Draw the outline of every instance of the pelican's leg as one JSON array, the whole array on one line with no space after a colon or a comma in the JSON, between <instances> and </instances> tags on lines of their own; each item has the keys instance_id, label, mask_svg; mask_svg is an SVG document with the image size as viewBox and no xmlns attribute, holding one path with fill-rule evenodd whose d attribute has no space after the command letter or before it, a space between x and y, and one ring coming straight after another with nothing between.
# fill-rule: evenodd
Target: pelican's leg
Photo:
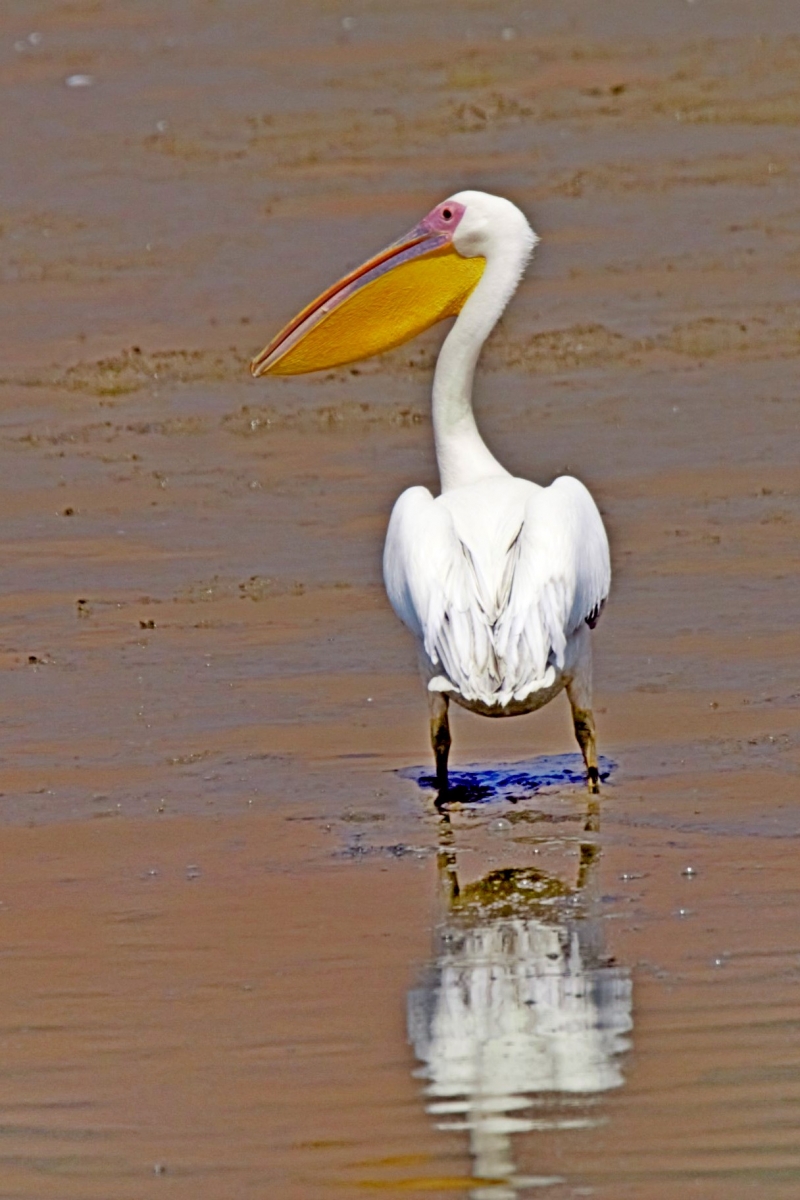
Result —
<instances>
[{"instance_id":1,"label":"pelican's leg","mask_svg":"<svg viewBox=\"0 0 800 1200\"><path fill-rule=\"evenodd\" d=\"M430 727L432 747L435 755L437 786L439 790L439 800L441 801L448 791L448 759L451 743L448 712L449 708L449 697L441 692L428 692L430 717Z\"/></svg>"},{"instance_id":2,"label":"pelican's leg","mask_svg":"<svg viewBox=\"0 0 800 1200\"><path fill-rule=\"evenodd\" d=\"M585 761L587 772L587 782L590 793L595 794L599 792L599 776L596 746L596 735L594 718L591 709L578 707L573 703L572 710L575 733Z\"/></svg>"},{"instance_id":3,"label":"pelican's leg","mask_svg":"<svg viewBox=\"0 0 800 1200\"><path fill-rule=\"evenodd\" d=\"M567 685L567 692L571 707L575 734L586 765L589 792L595 794L599 792L599 776L597 755L595 722L592 710L592 671L591 646L587 628L580 648L580 652L572 679Z\"/></svg>"}]
</instances>

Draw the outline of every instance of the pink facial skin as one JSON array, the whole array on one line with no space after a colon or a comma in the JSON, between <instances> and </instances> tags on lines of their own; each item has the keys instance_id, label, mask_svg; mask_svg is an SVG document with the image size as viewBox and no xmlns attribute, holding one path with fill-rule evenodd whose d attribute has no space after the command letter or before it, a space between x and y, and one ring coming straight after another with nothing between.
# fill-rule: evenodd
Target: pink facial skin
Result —
<instances>
[{"instance_id":1,"label":"pink facial skin","mask_svg":"<svg viewBox=\"0 0 800 1200\"><path fill-rule=\"evenodd\" d=\"M458 226L466 210L464 205L455 201L446 201L436 206L405 238L399 240L405 242L413 238L427 235L444 234L449 240Z\"/></svg>"}]
</instances>

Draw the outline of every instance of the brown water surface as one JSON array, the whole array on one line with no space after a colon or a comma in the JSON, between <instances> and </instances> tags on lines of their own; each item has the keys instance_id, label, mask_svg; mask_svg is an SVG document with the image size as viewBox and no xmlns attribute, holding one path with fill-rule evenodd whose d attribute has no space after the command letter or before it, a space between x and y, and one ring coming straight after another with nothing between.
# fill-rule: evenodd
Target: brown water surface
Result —
<instances>
[{"instance_id":1,"label":"brown water surface","mask_svg":"<svg viewBox=\"0 0 800 1200\"><path fill-rule=\"evenodd\" d=\"M5 1200L449 1195L498 1200L524 1195L782 1200L800 1193L800 927L797 874L800 729L798 370L800 363L800 17L788 0L420 4L153 0L7 0L0 11L3 171L0 180L0 501L3 586L0 596L0 956L0 1199ZM523 206L543 240L532 269L485 353L475 402L490 446L509 467L544 483L567 468L591 486L611 530L614 594L596 633L596 712L608 776L597 820L578 785L566 703L509 723L456 714L454 760L486 796L441 822L417 779L431 756L412 647L382 596L379 555L390 504L407 484L436 482L427 405L439 330L379 360L317 377L251 382L245 363L318 290L410 226L437 201L466 185L503 193Z\"/></svg>"}]
</instances>

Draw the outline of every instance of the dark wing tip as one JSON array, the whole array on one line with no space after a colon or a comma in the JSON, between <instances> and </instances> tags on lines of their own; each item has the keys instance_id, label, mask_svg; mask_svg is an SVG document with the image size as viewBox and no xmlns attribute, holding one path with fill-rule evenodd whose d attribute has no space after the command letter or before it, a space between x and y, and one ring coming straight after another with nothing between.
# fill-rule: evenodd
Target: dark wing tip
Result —
<instances>
[{"instance_id":1,"label":"dark wing tip","mask_svg":"<svg viewBox=\"0 0 800 1200\"><path fill-rule=\"evenodd\" d=\"M600 603L596 605L586 617L585 621L590 629L594 629L598 622L605 606L606 601L605 597Z\"/></svg>"}]
</instances>

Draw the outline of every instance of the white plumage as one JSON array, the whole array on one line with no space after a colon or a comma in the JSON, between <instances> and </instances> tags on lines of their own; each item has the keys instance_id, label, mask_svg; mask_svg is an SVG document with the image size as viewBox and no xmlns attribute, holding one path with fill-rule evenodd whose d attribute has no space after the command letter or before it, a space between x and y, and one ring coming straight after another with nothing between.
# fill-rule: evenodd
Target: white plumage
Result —
<instances>
[{"instance_id":1,"label":"white plumage","mask_svg":"<svg viewBox=\"0 0 800 1200\"><path fill-rule=\"evenodd\" d=\"M510 475L488 450L475 425L471 399L473 377L480 350L517 286L537 240L520 211L505 199L467 191L451 198L465 210L451 241L460 254L485 257L486 269L446 339L437 364L433 392L433 425L443 492L436 498L424 487L412 487L401 495L392 512L384 553L384 580L393 610L417 638L431 705L432 734L440 786L447 787L448 699L484 715L502 716L534 711L566 686L592 790L596 790L598 775L591 704L591 652L588 629L595 624L611 586L609 548L601 517L588 490L576 478L560 476L548 488Z\"/></svg>"},{"instance_id":2,"label":"white plumage","mask_svg":"<svg viewBox=\"0 0 800 1200\"><path fill-rule=\"evenodd\" d=\"M499 710L526 703L534 693L552 687L565 666L568 643L588 620L595 619L609 591L610 571L607 540L600 516L586 488L576 479L561 476L546 488L509 476L496 476L434 496L420 486L405 491L395 505L386 540L383 575L393 610L419 640L430 665L429 690L449 693L470 706Z\"/></svg>"}]
</instances>

